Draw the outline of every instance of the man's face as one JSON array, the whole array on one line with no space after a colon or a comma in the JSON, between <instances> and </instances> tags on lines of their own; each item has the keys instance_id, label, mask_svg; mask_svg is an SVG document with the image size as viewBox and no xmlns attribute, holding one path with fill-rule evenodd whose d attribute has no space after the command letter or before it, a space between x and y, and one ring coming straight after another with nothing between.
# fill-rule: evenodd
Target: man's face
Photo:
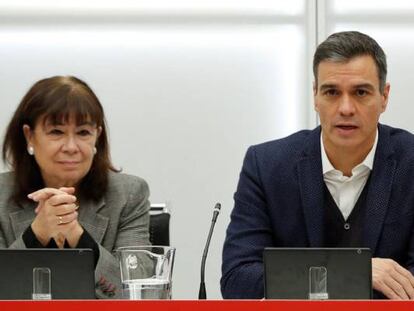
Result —
<instances>
[{"instance_id":1,"label":"man's face","mask_svg":"<svg viewBox=\"0 0 414 311\"><path fill-rule=\"evenodd\" d=\"M390 86L387 83L382 93L380 92L379 81L377 70L375 63L371 56L358 56L345 63L324 61L319 64L317 85L314 85L314 101L315 109L319 114L325 147L329 150L357 151L370 149L374 143L377 125L381 113L385 111L387 104Z\"/></svg>"}]
</instances>

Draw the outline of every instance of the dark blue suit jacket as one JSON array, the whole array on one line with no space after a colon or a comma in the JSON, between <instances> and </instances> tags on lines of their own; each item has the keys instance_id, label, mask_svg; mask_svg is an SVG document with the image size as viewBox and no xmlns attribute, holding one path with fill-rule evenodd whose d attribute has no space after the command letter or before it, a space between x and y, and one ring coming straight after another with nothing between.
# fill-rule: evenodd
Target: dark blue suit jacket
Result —
<instances>
[{"instance_id":1,"label":"dark blue suit jacket","mask_svg":"<svg viewBox=\"0 0 414 311\"><path fill-rule=\"evenodd\" d=\"M323 201L324 193L320 144L320 127L310 131L301 131L285 138L250 147L247 152L234 198L235 202L223 250L221 289L224 298L250 298L255 299L264 297L262 252L265 247L324 247ZM363 231L363 247L370 247L373 257L392 258L414 274L414 136L406 131L389 127L384 125L379 125L379 137L367 195L367 202Z\"/></svg>"}]
</instances>

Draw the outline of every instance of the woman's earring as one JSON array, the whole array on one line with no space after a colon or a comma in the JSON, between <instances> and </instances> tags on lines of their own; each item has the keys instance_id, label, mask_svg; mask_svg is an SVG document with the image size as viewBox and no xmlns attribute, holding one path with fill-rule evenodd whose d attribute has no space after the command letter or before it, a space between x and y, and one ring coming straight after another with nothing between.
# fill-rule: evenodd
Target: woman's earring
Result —
<instances>
[{"instance_id":1,"label":"woman's earring","mask_svg":"<svg viewBox=\"0 0 414 311\"><path fill-rule=\"evenodd\" d=\"M32 146L28 146L27 151L29 154L30 155L34 155L34 148Z\"/></svg>"},{"instance_id":2,"label":"woman's earring","mask_svg":"<svg viewBox=\"0 0 414 311\"><path fill-rule=\"evenodd\" d=\"M95 146L93 149L93 154L95 155L97 152L97 148Z\"/></svg>"}]
</instances>

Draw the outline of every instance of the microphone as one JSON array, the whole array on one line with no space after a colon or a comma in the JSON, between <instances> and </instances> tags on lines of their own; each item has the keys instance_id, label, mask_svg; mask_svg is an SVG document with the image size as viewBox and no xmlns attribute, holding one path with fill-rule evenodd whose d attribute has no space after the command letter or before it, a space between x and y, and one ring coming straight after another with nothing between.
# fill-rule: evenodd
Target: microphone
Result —
<instances>
[{"instance_id":1,"label":"microphone","mask_svg":"<svg viewBox=\"0 0 414 311\"><path fill-rule=\"evenodd\" d=\"M221 204L217 203L214 208L214 210L211 224L207 240L202 257L201 266L201 276L199 294L199 299L206 299L205 276L205 265L209 247L211 238L215 224L221 208Z\"/></svg>"}]
</instances>

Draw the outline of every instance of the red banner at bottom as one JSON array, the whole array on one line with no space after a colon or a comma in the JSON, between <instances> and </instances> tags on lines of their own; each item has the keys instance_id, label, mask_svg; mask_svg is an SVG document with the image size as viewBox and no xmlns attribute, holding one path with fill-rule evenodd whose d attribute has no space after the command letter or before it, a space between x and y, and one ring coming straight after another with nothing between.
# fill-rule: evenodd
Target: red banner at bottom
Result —
<instances>
[{"instance_id":1,"label":"red banner at bottom","mask_svg":"<svg viewBox=\"0 0 414 311\"><path fill-rule=\"evenodd\" d=\"M385 300L381 301L377 300L365 301L301 301L263 300L259 301L247 300L211 300L201 301L187 300L153 301L147 300L139 301L117 300L86 300L82 301L78 300L56 300L52 301L0 301L0 309L3 311L7 310L52 311L73 311L84 310L91 311L95 310L104 311L149 311L153 310L170 311L256 311L280 310L287 311L293 310L310 311L385 311L393 310L400 311L414 311L414 302L406 301L389 301Z\"/></svg>"}]
</instances>

